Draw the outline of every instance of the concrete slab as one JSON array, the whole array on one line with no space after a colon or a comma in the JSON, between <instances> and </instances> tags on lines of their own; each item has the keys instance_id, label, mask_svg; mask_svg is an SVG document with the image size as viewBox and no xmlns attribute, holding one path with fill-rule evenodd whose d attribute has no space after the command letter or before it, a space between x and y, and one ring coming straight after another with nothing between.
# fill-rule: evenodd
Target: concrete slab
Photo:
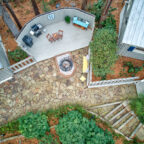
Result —
<instances>
[{"instance_id":1,"label":"concrete slab","mask_svg":"<svg viewBox=\"0 0 144 144\"><path fill-rule=\"evenodd\" d=\"M34 45L30 48L27 49L27 50L36 60L37 61L41 61L55 56L63 53L76 50L88 46L92 38L93 32L91 29L85 30L83 30L71 24L67 24L63 21L60 22L49 25L48 25L43 29L46 29L46 32L42 32L44 33L39 37L37 38L33 36ZM58 40L52 43L47 40L46 36L48 33L51 34L57 32L59 31L57 30L62 30L64 31L62 40Z\"/></svg>"},{"instance_id":2,"label":"concrete slab","mask_svg":"<svg viewBox=\"0 0 144 144\"><path fill-rule=\"evenodd\" d=\"M136 85L136 87L138 95L143 93L144 95L144 82L138 82Z\"/></svg>"}]
</instances>

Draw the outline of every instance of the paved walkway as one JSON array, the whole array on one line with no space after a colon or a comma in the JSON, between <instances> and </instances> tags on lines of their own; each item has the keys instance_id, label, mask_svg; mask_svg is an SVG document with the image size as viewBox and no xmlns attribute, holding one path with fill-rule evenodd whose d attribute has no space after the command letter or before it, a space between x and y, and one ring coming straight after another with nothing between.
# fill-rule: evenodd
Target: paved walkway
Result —
<instances>
[{"instance_id":1,"label":"paved walkway","mask_svg":"<svg viewBox=\"0 0 144 144\"><path fill-rule=\"evenodd\" d=\"M136 90L135 85L125 85L109 87L98 88L90 89L86 88L86 83L81 83L79 79L81 75L82 67L82 56L87 54L87 48L86 48L72 52L73 58L77 66L76 72L74 74L71 78L65 78L60 75L59 74L56 67L56 63L54 58L40 62L15 75L14 79L1 85L0 86L0 124L11 120L23 114L27 111L38 110L42 110L58 106L67 103L78 103L83 105L86 107L106 103L122 100L127 98L136 96Z\"/></svg>"}]
</instances>

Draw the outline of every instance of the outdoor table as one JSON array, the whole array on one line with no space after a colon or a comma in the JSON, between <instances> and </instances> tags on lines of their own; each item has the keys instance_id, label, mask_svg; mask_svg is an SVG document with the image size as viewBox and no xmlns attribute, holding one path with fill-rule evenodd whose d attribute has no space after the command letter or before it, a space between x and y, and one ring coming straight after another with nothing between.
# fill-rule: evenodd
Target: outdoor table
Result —
<instances>
[{"instance_id":1,"label":"outdoor table","mask_svg":"<svg viewBox=\"0 0 144 144\"><path fill-rule=\"evenodd\" d=\"M55 34L52 34L54 40L58 40L59 38L58 33L53 33Z\"/></svg>"}]
</instances>

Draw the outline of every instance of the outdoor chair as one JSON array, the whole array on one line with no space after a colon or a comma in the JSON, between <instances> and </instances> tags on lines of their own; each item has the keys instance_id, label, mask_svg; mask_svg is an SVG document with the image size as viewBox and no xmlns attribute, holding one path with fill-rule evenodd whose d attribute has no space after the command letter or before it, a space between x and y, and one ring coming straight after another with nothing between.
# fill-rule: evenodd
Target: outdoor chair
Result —
<instances>
[{"instance_id":1,"label":"outdoor chair","mask_svg":"<svg viewBox=\"0 0 144 144\"><path fill-rule=\"evenodd\" d=\"M46 35L48 36L46 36L48 40L52 43L54 41L53 37L49 34Z\"/></svg>"},{"instance_id":2,"label":"outdoor chair","mask_svg":"<svg viewBox=\"0 0 144 144\"><path fill-rule=\"evenodd\" d=\"M60 30L59 29L58 34L59 39L62 39L63 37L63 32L64 31Z\"/></svg>"}]
</instances>

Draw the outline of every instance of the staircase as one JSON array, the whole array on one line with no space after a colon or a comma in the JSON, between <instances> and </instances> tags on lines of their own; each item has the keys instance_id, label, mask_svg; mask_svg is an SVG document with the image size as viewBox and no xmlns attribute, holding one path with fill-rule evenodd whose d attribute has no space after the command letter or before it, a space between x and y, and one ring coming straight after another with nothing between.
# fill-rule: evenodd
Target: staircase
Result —
<instances>
[{"instance_id":1,"label":"staircase","mask_svg":"<svg viewBox=\"0 0 144 144\"><path fill-rule=\"evenodd\" d=\"M87 108L88 112L89 112L95 115L100 117L103 120L109 123L116 132L121 134L125 136L128 140L130 140L136 136L141 140L143 141L144 139L144 125L142 125L142 124L134 113L134 112L130 110L129 104L128 101L123 101L125 102L117 102L103 105L91 107Z\"/></svg>"},{"instance_id":2,"label":"staircase","mask_svg":"<svg viewBox=\"0 0 144 144\"><path fill-rule=\"evenodd\" d=\"M12 79L13 73L9 70L5 68L1 70L0 71L0 84L8 80Z\"/></svg>"}]
</instances>

